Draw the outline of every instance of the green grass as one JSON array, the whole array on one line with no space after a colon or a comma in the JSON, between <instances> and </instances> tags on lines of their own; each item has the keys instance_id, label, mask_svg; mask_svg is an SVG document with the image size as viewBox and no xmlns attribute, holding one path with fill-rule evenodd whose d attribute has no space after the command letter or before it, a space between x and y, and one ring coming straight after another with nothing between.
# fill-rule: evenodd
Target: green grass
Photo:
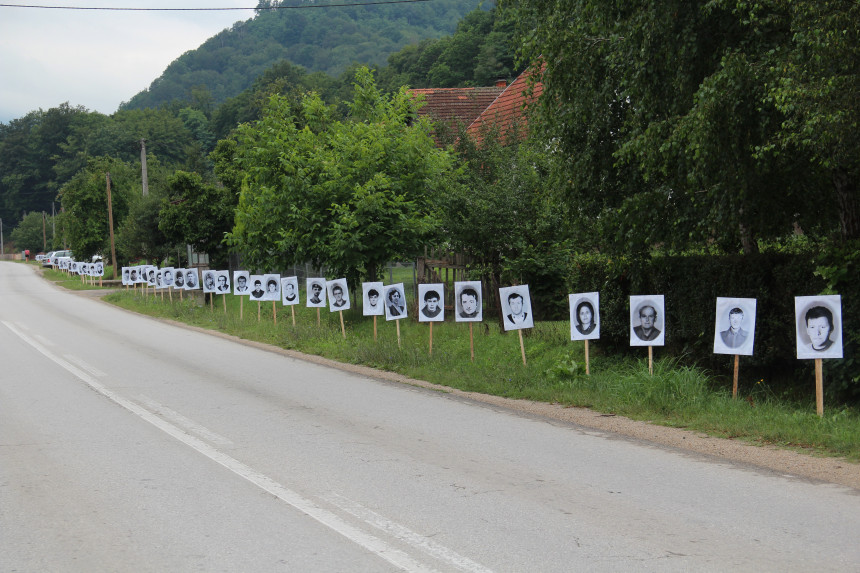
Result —
<instances>
[{"instance_id":1,"label":"green grass","mask_svg":"<svg viewBox=\"0 0 860 573\"><path fill-rule=\"evenodd\" d=\"M78 275L72 275L64 271L56 270L49 268L43 268L43 274L44 278L61 286L70 290L96 290L108 288L116 288L113 286L99 286L99 279L96 277L82 277ZM112 266L105 266L105 277L103 277L103 281L112 277ZM40 263L32 263L38 265Z\"/></svg>"},{"instance_id":2,"label":"green grass","mask_svg":"<svg viewBox=\"0 0 860 573\"><path fill-rule=\"evenodd\" d=\"M648 372L647 359L635 360L602 355L598 346L591 344L590 377L584 373L584 343L570 341L567 322L544 322L523 333L528 365L523 365L517 332L502 334L495 323L473 324L475 359L471 361L469 324L447 322L433 324L433 353L429 354L430 323L416 323L411 317L400 321L400 345L395 323L377 317L377 340L373 336L373 319L354 309L343 312L347 339L342 336L339 314L321 308L317 325L317 310L295 305L296 326L292 324L291 310L277 302L277 325L273 324L272 302L261 303L258 322L258 304L244 299L240 320L240 297L226 296L227 313L222 296L217 296L211 309L188 297L144 296L138 291L124 291L106 296L111 303L136 311L348 363L361 364L468 391L582 407L664 425L686 428L718 436L801 449L819 454L843 456L852 461L860 462L860 412L853 408L826 409L823 418L815 415L814 396L803 402L790 401L769 392L763 381L742 384L741 399L734 400L724 380L673 359L655 359L653 376Z\"/></svg>"}]
</instances>

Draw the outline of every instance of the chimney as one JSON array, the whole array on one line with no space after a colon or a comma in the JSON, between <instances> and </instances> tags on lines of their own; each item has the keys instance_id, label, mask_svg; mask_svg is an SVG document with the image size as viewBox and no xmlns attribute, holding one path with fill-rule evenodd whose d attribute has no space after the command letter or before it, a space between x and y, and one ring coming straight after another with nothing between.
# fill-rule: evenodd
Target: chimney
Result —
<instances>
[{"instance_id":1,"label":"chimney","mask_svg":"<svg viewBox=\"0 0 860 573\"><path fill-rule=\"evenodd\" d=\"M501 88L507 87L507 80L503 78L499 78L501 79L497 79L495 83L495 87L503 87Z\"/></svg>"}]
</instances>

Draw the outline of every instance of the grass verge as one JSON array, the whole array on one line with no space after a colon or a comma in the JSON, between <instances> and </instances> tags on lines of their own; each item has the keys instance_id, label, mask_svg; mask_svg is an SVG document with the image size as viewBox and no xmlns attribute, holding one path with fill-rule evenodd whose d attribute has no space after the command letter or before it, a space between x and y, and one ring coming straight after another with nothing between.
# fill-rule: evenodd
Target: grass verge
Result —
<instances>
[{"instance_id":1,"label":"grass verge","mask_svg":"<svg viewBox=\"0 0 860 573\"><path fill-rule=\"evenodd\" d=\"M592 344L590 376L584 374L584 344L570 341L567 322L545 322L524 333L527 364L523 365L517 333L501 334L495 324L472 324L475 358L471 360L469 324L448 322L434 324L431 356L429 323L416 323L410 318L401 320L399 344L396 324L377 317L375 340L373 318L362 316L359 308L343 312L345 339L338 313L298 306L290 307L269 303L255 303L232 296L216 296L213 304L202 305L199 298L142 294L139 290L109 294L104 300L128 309L348 363L361 364L468 391L582 407L664 425L700 431L711 435L793 448L824 455L837 455L860 463L860 413L854 408L825 409L824 418L815 415L814 396L805 402L790 401L769 392L763 383L746 384L741 399L734 400L722 381L700 369L684 365L673 359L656 359L653 376L648 373L647 361L605 356Z\"/></svg>"}]
</instances>

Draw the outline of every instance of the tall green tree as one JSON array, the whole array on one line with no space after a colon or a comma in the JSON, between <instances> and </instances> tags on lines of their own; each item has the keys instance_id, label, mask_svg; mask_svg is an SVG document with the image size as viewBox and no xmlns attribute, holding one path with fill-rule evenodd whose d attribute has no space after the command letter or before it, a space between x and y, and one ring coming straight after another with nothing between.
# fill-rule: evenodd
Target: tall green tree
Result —
<instances>
[{"instance_id":1,"label":"tall green tree","mask_svg":"<svg viewBox=\"0 0 860 573\"><path fill-rule=\"evenodd\" d=\"M251 266L272 269L305 262L329 268L332 275L345 276L352 281L378 277L385 262L415 255L438 226L429 202L452 163L449 154L435 147L427 120L415 120L415 105L404 89L392 96L381 95L367 67L356 73L354 95L347 120L334 120L333 112L315 93L304 98L298 111L282 98L274 96L261 121L240 127L234 161L246 174L238 205L234 230L229 236L230 243L245 256Z\"/></svg>"},{"instance_id":2,"label":"tall green tree","mask_svg":"<svg viewBox=\"0 0 860 573\"><path fill-rule=\"evenodd\" d=\"M43 251L44 246L46 251L51 249L52 245L51 236L52 238L51 227L52 221L49 215L46 220L44 213L35 211L27 214L12 231L10 237L18 251L30 250L31 256Z\"/></svg>"}]
</instances>

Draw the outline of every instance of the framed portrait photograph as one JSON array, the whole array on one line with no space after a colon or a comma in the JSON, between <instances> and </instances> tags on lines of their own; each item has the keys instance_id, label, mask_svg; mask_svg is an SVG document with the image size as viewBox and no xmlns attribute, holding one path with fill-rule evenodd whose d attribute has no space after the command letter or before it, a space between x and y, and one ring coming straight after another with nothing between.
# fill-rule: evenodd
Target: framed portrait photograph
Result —
<instances>
[{"instance_id":1,"label":"framed portrait photograph","mask_svg":"<svg viewBox=\"0 0 860 573\"><path fill-rule=\"evenodd\" d=\"M216 293L216 285L217 271L211 270L207 270L203 272L202 279L202 289L204 293Z\"/></svg>"},{"instance_id":2,"label":"framed portrait photograph","mask_svg":"<svg viewBox=\"0 0 860 573\"><path fill-rule=\"evenodd\" d=\"M126 266L121 268L121 283L124 287L132 284L130 278L131 268Z\"/></svg>"},{"instance_id":3,"label":"framed portrait photograph","mask_svg":"<svg viewBox=\"0 0 860 573\"><path fill-rule=\"evenodd\" d=\"M505 330L518 330L534 327L534 322L530 299L529 289L528 285L517 285L519 286L503 287L499 289L503 316L503 325Z\"/></svg>"},{"instance_id":4,"label":"framed portrait photograph","mask_svg":"<svg viewBox=\"0 0 860 573\"><path fill-rule=\"evenodd\" d=\"M166 267L162 269L162 283L165 288L173 287L174 283L174 267Z\"/></svg>"},{"instance_id":5,"label":"framed portrait photograph","mask_svg":"<svg viewBox=\"0 0 860 573\"><path fill-rule=\"evenodd\" d=\"M717 297L716 302L715 329L714 336L714 354L745 355L749 356L753 354L755 328L756 322L756 298L741 298Z\"/></svg>"},{"instance_id":6,"label":"framed portrait photograph","mask_svg":"<svg viewBox=\"0 0 860 573\"><path fill-rule=\"evenodd\" d=\"M444 322L444 283L433 283L431 284L418 284L418 318L419 322Z\"/></svg>"},{"instance_id":7,"label":"framed portrait photograph","mask_svg":"<svg viewBox=\"0 0 860 573\"><path fill-rule=\"evenodd\" d=\"M384 288L384 299L386 320L398 320L407 317L407 308L403 283L389 285Z\"/></svg>"},{"instance_id":8,"label":"framed portrait photograph","mask_svg":"<svg viewBox=\"0 0 860 573\"><path fill-rule=\"evenodd\" d=\"M796 330L797 336L796 346L798 359L843 358L843 343L841 307L841 295L818 295L795 297Z\"/></svg>"},{"instance_id":9,"label":"framed portrait photograph","mask_svg":"<svg viewBox=\"0 0 860 573\"><path fill-rule=\"evenodd\" d=\"M165 288L165 286L163 280L163 269L157 269L155 272L156 280L156 284L155 288L158 290Z\"/></svg>"},{"instance_id":10,"label":"framed portrait photograph","mask_svg":"<svg viewBox=\"0 0 860 573\"><path fill-rule=\"evenodd\" d=\"M329 308L331 312L345 310L349 309L351 305L349 295L347 288L347 280L344 278L329 280L326 284L329 302Z\"/></svg>"},{"instance_id":11,"label":"framed portrait photograph","mask_svg":"<svg viewBox=\"0 0 860 573\"><path fill-rule=\"evenodd\" d=\"M231 293L230 274L230 270L221 270L219 271L215 271L216 275L215 274L216 285L215 292L218 294L227 294Z\"/></svg>"},{"instance_id":12,"label":"framed portrait photograph","mask_svg":"<svg viewBox=\"0 0 860 573\"><path fill-rule=\"evenodd\" d=\"M569 294L571 340L591 340L600 338L599 299L599 292L591 292L589 293L583 293Z\"/></svg>"},{"instance_id":13,"label":"framed portrait photograph","mask_svg":"<svg viewBox=\"0 0 860 573\"><path fill-rule=\"evenodd\" d=\"M269 301L281 301L280 280L280 274L268 273L263 275L263 283L265 290L264 300Z\"/></svg>"},{"instance_id":14,"label":"framed portrait photograph","mask_svg":"<svg viewBox=\"0 0 860 573\"><path fill-rule=\"evenodd\" d=\"M99 261L95 263L95 275L101 277L105 276L104 275L104 263L100 261Z\"/></svg>"},{"instance_id":15,"label":"framed portrait photograph","mask_svg":"<svg viewBox=\"0 0 860 573\"><path fill-rule=\"evenodd\" d=\"M459 281L454 283L455 299L455 322L482 322L482 283L479 281Z\"/></svg>"},{"instance_id":16,"label":"framed portrait photograph","mask_svg":"<svg viewBox=\"0 0 860 573\"><path fill-rule=\"evenodd\" d=\"M146 271L146 282L149 287L156 287L157 283L157 267L153 265L148 265Z\"/></svg>"},{"instance_id":17,"label":"framed portrait photograph","mask_svg":"<svg viewBox=\"0 0 860 573\"><path fill-rule=\"evenodd\" d=\"M250 299L254 301L261 301L265 300L266 293L264 275L250 275L248 281L250 290L249 295Z\"/></svg>"},{"instance_id":18,"label":"framed portrait photograph","mask_svg":"<svg viewBox=\"0 0 860 573\"><path fill-rule=\"evenodd\" d=\"M233 283L234 287L233 294L239 296L250 296L251 286L249 282L250 278L250 274L249 271L243 270L236 270L233 274Z\"/></svg>"},{"instance_id":19,"label":"framed portrait photograph","mask_svg":"<svg viewBox=\"0 0 860 573\"><path fill-rule=\"evenodd\" d=\"M384 288L382 282L362 282L363 316L379 316L385 314L384 296L383 298Z\"/></svg>"},{"instance_id":20,"label":"framed portrait photograph","mask_svg":"<svg viewBox=\"0 0 860 573\"><path fill-rule=\"evenodd\" d=\"M282 304L286 306L298 304L300 301L299 289L297 276L281 277L281 288Z\"/></svg>"},{"instance_id":21,"label":"framed portrait photograph","mask_svg":"<svg viewBox=\"0 0 860 573\"><path fill-rule=\"evenodd\" d=\"M185 272L185 290L195 290L200 288L199 273L197 268L188 268Z\"/></svg>"},{"instance_id":22,"label":"framed portrait photograph","mask_svg":"<svg viewBox=\"0 0 860 573\"><path fill-rule=\"evenodd\" d=\"M185 274L187 269L183 268L176 267L174 270L174 288L184 290L185 286Z\"/></svg>"},{"instance_id":23,"label":"framed portrait photograph","mask_svg":"<svg viewBox=\"0 0 860 573\"><path fill-rule=\"evenodd\" d=\"M663 346L665 342L665 310L664 295L635 295L630 297L630 346Z\"/></svg>"},{"instance_id":24,"label":"framed portrait photograph","mask_svg":"<svg viewBox=\"0 0 860 573\"><path fill-rule=\"evenodd\" d=\"M326 302L327 292L325 288L326 283L326 279L317 277L317 278L306 278L307 298L306 307L326 307Z\"/></svg>"}]
</instances>

